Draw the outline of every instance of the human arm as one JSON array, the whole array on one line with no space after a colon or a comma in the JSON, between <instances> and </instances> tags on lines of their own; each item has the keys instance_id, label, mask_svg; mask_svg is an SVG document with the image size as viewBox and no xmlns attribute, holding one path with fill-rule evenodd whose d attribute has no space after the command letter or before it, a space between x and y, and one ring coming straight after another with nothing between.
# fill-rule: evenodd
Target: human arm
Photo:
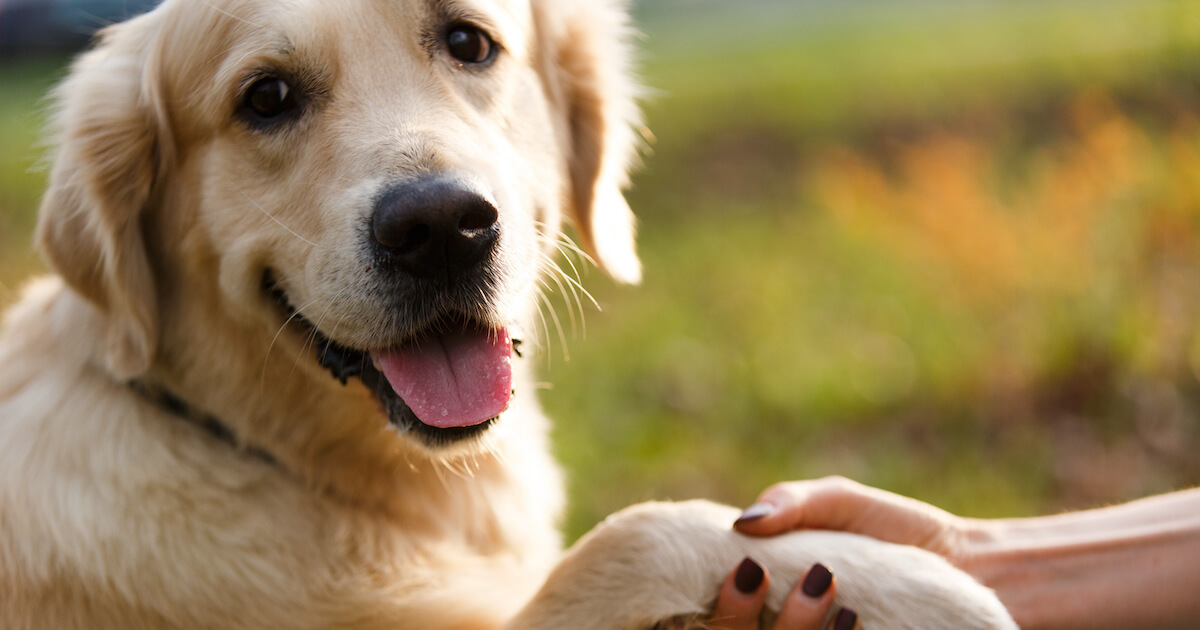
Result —
<instances>
[{"instance_id":1,"label":"human arm","mask_svg":"<svg viewBox=\"0 0 1200 630\"><path fill-rule=\"evenodd\" d=\"M771 535L795 529L834 529L863 534L895 543L917 545L942 555L996 591L1022 628L1184 628L1200 628L1200 489L1183 491L1107 508L1036 518L989 520L962 518L916 500L834 477L812 481L779 483L766 490L734 527L751 535Z\"/></svg>"}]
</instances>

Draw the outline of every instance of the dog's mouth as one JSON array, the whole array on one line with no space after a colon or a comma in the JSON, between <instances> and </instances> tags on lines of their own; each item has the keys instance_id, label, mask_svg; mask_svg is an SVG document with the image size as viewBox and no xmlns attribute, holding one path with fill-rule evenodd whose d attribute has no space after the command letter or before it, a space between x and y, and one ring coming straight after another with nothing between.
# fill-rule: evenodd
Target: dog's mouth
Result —
<instances>
[{"instance_id":1,"label":"dog's mouth","mask_svg":"<svg viewBox=\"0 0 1200 630\"><path fill-rule=\"evenodd\" d=\"M331 339L296 310L284 291L269 273L264 278L264 289L283 311L290 324L301 328L312 337L316 360L343 384L356 377L376 394L391 424L399 430L418 434L425 442L435 445L456 441L482 434L507 407L512 397L512 356L517 343L505 327L493 327L466 316L450 314L401 342L386 348L362 349L348 347Z\"/></svg>"}]
</instances>

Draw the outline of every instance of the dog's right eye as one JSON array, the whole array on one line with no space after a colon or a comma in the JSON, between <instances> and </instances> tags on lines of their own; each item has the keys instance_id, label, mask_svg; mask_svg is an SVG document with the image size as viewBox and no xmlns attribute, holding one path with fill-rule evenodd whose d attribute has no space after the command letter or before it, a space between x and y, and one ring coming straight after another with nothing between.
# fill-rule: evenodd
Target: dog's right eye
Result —
<instances>
[{"instance_id":1,"label":"dog's right eye","mask_svg":"<svg viewBox=\"0 0 1200 630\"><path fill-rule=\"evenodd\" d=\"M444 35L447 49L452 57L460 63L474 65L486 64L494 57L496 50L496 45L488 34L476 26L464 23L452 25Z\"/></svg>"},{"instance_id":2,"label":"dog's right eye","mask_svg":"<svg viewBox=\"0 0 1200 630\"><path fill-rule=\"evenodd\" d=\"M242 107L256 123L272 123L296 111L301 104L295 92L286 81L277 77L263 77L250 85L243 98Z\"/></svg>"}]
</instances>

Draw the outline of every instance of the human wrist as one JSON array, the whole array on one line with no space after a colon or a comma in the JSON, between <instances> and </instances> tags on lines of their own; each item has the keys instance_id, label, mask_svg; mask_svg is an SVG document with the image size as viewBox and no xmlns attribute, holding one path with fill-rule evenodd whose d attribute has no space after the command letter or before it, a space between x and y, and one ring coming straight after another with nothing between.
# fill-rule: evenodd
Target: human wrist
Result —
<instances>
[{"instance_id":1,"label":"human wrist","mask_svg":"<svg viewBox=\"0 0 1200 630\"><path fill-rule=\"evenodd\" d=\"M1200 543L1200 530L1185 519L1155 518L1139 523L1112 519L1104 510L1044 517L987 521L964 519L955 564L996 593L1023 630L1044 628L1092 630L1114 630L1134 627L1195 628L1200 620L1200 602L1190 595L1194 584L1200 583L1200 563L1196 562Z\"/></svg>"},{"instance_id":2,"label":"human wrist","mask_svg":"<svg viewBox=\"0 0 1200 630\"><path fill-rule=\"evenodd\" d=\"M1000 521L960 517L956 517L951 527L953 541L948 559L957 567L979 579L981 573L987 573L996 559L997 551L1001 549L1007 536L1005 528Z\"/></svg>"},{"instance_id":3,"label":"human wrist","mask_svg":"<svg viewBox=\"0 0 1200 630\"><path fill-rule=\"evenodd\" d=\"M1030 547L1027 531L1017 520L995 520L962 518L958 526L959 535L956 553L951 559L952 563L986 586L994 590L1021 628L1028 630L1045 627L1048 613L1041 585L1045 577L1041 572L1042 564L1037 560L1038 550Z\"/></svg>"}]
</instances>

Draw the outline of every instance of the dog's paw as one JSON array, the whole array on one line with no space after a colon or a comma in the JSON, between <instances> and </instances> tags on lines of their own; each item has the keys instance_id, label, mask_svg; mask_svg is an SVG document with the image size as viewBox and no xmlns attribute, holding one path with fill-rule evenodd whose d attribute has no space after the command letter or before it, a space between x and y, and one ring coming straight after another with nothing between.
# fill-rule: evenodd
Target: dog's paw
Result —
<instances>
[{"instance_id":1,"label":"dog's paw","mask_svg":"<svg viewBox=\"0 0 1200 630\"><path fill-rule=\"evenodd\" d=\"M613 515L577 543L550 576L538 594L509 627L530 630L570 627L582 630L681 630L700 630L728 570L744 557L753 557L773 574L766 618L772 617L794 584L817 561L829 566L840 580L835 606L855 609L864 627L876 630L1016 630L1016 626L994 593L940 557L926 551L839 532L797 532L769 538L752 538L733 532L731 526L738 513L735 509L702 501L640 504Z\"/></svg>"}]
</instances>

